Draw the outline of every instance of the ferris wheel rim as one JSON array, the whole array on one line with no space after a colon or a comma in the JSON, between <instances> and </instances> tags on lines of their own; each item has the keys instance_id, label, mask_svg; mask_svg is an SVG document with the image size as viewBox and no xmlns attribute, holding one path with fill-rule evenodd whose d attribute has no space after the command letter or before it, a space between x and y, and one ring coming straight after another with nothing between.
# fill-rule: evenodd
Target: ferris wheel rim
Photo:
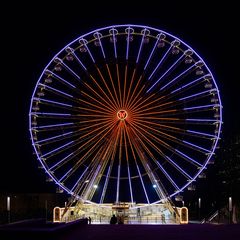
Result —
<instances>
[{"instance_id":1,"label":"ferris wheel rim","mask_svg":"<svg viewBox=\"0 0 240 240\"><path fill-rule=\"evenodd\" d=\"M33 128L32 127L32 121L31 116L33 104L33 97L35 94L37 90L39 84L45 72L51 64L59 55L61 53L68 47L80 39L84 38L86 36L105 30L122 27L134 27L152 30L163 33L167 34L167 35L184 43L184 45L191 49L194 53L204 64L212 78L212 80L217 90L217 94L219 102L220 107L219 108L220 117L219 118L219 126L216 140L211 151L208 155L207 159L199 172L197 172L195 176L193 176L192 180L188 182L182 187L177 191L169 196L170 198L181 192L188 186L193 182L196 180L196 179L204 170L214 153L220 137L222 122L222 106L221 99L219 94L219 90L214 77L208 66L204 60L198 55L198 53L182 40L173 35L169 33L156 28L151 27L143 25L125 24L123 25L114 25L106 27L96 29L92 31L82 35L74 40L68 44L57 53L50 61L46 66L44 69L37 82L32 95L29 113L29 129ZM51 174L44 164L42 158L37 154L37 157L39 161L48 175L53 179L56 184L70 194L73 195L74 193L62 184L59 181L53 174ZM37 153L37 151L33 137L32 131L30 130L31 139L34 150ZM153 203L155 203L162 202L162 198L161 200Z\"/></svg>"}]
</instances>

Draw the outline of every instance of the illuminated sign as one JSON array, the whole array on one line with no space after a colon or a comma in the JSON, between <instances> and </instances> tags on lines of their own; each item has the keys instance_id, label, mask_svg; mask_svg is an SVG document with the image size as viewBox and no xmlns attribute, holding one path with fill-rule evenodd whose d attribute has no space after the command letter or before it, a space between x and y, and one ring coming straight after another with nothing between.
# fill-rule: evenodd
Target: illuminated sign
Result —
<instances>
[{"instance_id":1,"label":"illuminated sign","mask_svg":"<svg viewBox=\"0 0 240 240\"><path fill-rule=\"evenodd\" d=\"M126 111L127 110L120 110L117 112L117 116L119 120L125 120L126 119L128 115Z\"/></svg>"},{"instance_id":2,"label":"illuminated sign","mask_svg":"<svg viewBox=\"0 0 240 240\"><path fill-rule=\"evenodd\" d=\"M188 222L188 209L186 207L182 207L180 210L180 223L183 224L187 224Z\"/></svg>"}]
</instances>

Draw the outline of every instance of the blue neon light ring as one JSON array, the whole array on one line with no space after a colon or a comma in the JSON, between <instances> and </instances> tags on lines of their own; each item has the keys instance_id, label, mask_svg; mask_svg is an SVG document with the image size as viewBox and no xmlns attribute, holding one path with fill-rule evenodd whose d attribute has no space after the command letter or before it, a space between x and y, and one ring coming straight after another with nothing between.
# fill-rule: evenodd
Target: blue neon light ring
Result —
<instances>
[{"instance_id":1,"label":"blue neon light ring","mask_svg":"<svg viewBox=\"0 0 240 240\"><path fill-rule=\"evenodd\" d=\"M38 160L48 176L62 189L77 198L89 202L99 203L127 201L132 202L144 202L148 204L158 203L179 194L186 188L192 185L197 178L201 176L212 159L220 138L222 122L222 105L218 87L213 75L204 60L186 43L173 35L161 30L147 26L127 24L128 25L115 25L97 29L81 36L68 44L53 57L44 69L37 82L32 95L29 114L29 127L32 144ZM119 118L119 111L124 116Z\"/></svg>"}]
</instances>

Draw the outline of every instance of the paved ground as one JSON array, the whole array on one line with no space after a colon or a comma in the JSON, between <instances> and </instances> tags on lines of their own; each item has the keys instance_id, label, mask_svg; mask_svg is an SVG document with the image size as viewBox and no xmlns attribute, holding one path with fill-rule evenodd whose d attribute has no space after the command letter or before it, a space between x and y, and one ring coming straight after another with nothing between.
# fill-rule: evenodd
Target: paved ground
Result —
<instances>
[{"instance_id":1,"label":"paved ground","mask_svg":"<svg viewBox=\"0 0 240 240\"><path fill-rule=\"evenodd\" d=\"M224 225L192 224L186 225L87 225L82 228L76 229L74 231L68 232L58 237L59 240L71 239L102 240L147 240L162 239L171 240L175 239L182 240L199 240L197 239L206 240L240 240L240 225Z\"/></svg>"},{"instance_id":2,"label":"paved ground","mask_svg":"<svg viewBox=\"0 0 240 240\"><path fill-rule=\"evenodd\" d=\"M15 228L9 229L6 231L0 231L0 239L3 240L27 240L29 239L34 240L38 239L45 240L49 239L54 240L123 240L152 240L156 239L173 240L177 239L182 240L240 240L240 225L221 225L199 224L177 225L101 225L85 225L77 225L73 227L54 231L41 229L33 228L25 229Z\"/></svg>"}]
</instances>

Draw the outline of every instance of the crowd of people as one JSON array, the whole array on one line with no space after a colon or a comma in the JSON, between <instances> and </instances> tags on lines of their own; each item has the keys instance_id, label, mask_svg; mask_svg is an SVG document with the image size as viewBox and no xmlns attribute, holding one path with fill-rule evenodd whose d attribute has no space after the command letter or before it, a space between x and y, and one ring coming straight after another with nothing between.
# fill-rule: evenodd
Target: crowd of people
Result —
<instances>
[{"instance_id":1,"label":"crowd of people","mask_svg":"<svg viewBox=\"0 0 240 240\"><path fill-rule=\"evenodd\" d=\"M114 213L110 220L110 224L124 224L124 220L122 216L120 216L116 217Z\"/></svg>"}]
</instances>

